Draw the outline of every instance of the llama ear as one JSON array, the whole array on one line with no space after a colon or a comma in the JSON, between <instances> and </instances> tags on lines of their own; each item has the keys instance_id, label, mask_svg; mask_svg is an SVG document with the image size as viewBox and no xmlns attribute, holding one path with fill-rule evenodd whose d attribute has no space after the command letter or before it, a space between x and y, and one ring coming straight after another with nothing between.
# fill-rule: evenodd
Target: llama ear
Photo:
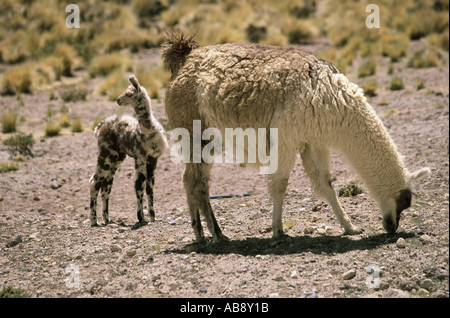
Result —
<instances>
[{"instance_id":1,"label":"llama ear","mask_svg":"<svg viewBox=\"0 0 450 318\"><path fill-rule=\"evenodd\" d=\"M130 75L129 80L130 84L132 84L136 89L137 90L139 91L140 89L140 85L137 79L134 75Z\"/></svg>"},{"instance_id":2,"label":"llama ear","mask_svg":"<svg viewBox=\"0 0 450 318\"><path fill-rule=\"evenodd\" d=\"M419 181L427 177L431 174L431 170L428 168L422 168L410 174L409 178L408 179L408 187L410 188Z\"/></svg>"}]
</instances>

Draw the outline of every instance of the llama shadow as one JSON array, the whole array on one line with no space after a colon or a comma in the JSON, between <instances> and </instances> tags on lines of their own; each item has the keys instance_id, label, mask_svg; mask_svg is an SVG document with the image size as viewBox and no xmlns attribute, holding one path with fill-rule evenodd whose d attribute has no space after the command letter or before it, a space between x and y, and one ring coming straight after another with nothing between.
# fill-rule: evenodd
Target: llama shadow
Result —
<instances>
[{"instance_id":1,"label":"llama shadow","mask_svg":"<svg viewBox=\"0 0 450 318\"><path fill-rule=\"evenodd\" d=\"M289 237L282 240L275 240L271 238L248 238L241 240L233 240L216 244L209 243L205 244L200 244L194 243L186 245L183 249L178 249L166 250L170 253L187 254L193 252L201 254L211 254L215 255L232 254L238 254L244 256L267 255L277 255L300 254L306 252L311 252L315 254L320 254L324 253L329 254L334 253L339 254L357 250L372 250L384 245L392 244L399 238L409 238L414 237L414 233L401 232L394 235L382 234L357 239L349 236L322 236L318 237L304 236Z\"/></svg>"}]
</instances>

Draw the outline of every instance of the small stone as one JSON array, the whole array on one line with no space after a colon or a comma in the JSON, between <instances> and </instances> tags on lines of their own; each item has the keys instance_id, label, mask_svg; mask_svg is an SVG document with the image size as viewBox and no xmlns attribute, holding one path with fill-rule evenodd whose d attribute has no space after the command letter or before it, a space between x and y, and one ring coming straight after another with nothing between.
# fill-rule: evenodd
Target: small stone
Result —
<instances>
[{"instance_id":1,"label":"small stone","mask_svg":"<svg viewBox=\"0 0 450 318\"><path fill-rule=\"evenodd\" d=\"M110 251L113 252L121 252L122 250L121 246L117 244L112 244L110 248Z\"/></svg>"},{"instance_id":2,"label":"small stone","mask_svg":"<svg viewBox=\"0 0 450 318\"><path fill-rule=\"evenodd\" d=\"M147 262L153 262L154 260L154 259L153 255L151 255L147 258Z\"/></svg>"},{"instance_id":3,"label":"small stone","mask_svg":"<svg viewBox=\"0 0 450 318\"><path fill-rule=\"evenodd\" d=\"M11 238L7 241L6 246L8 248L18 245L18 244L23 242L23 241L20 235L16 235L18 236Z\"/></svg>"},{"instance_id":4,"label":"small stone","mask_svg":"<svg viewBox=\"0 0 450 318\"><path fill-rule=\"evenodd\" d=\"M391 288L383 292L383 298L409 298L409 293L398 289Z\"/></svg>"},{"instance_id":5,"label":"small stone","mask_svg":"<svg viewBox=\"0 0 450 318\"><path fill-rule=\"evenodd\" d=\"M202 286L201 286L199 290L201 293L206 293L207 291L206 287Z\"/></svg>"},{"instance_id":6,"label":"small stone","mask_svg":"<svg viewBox=\"0 0 450 318\"><path fill-rule=\"evenodd\" d=\"M269 298L278 298L279 296L279 294L277 293L270 293L269 296Z\"/></svg>"},{"instance_id":7,"label":"small stone","mask_svg":"<svg viewBox=\"0 0 450 318\"><path fill-rule=\"evenodd\" d=\"M119 229L118 227L118 232L121 233L126 232L124 231L128 231L131 229L127 227L120 227Z\"/></svg>"},{"instance_id":8,"label":"small stone","mask_svg":"<svg viewBox=\"0 0 450 318\"><path fill-rule=\"evenodd\" d=\"M419 240L423 243L428 243L432 242L432 238L428 235L426 234L424 234L420 236Z\"/></svg>"},{"instance_id":9,"label":"small stone","mask_svg":"<svg viewBox=\"0 0 450 318\"><path fill-rule=\"evenodd\" d=\"M355 269L351 269L349 270L343 274L343 275L342 279L345 280L349 280L356 276L356 271Z\"/></svg>"},{"instance_id":10,"label":"small stone","mask_svg":"<svg viewBox=\"0 0 450 318\"><path fill-rule=\"evenodd\" d=\"M428 291L433 287L433 283L431 279L427 279L423 280L420 286L422 288Z\"/></svg>"},{"instance_id":11,"label":"small stone","mask_svg":"<svg viewBox=\"0 0 450 318\"><path fill-rule=\"evenodd\" d=\"M406 242L404 238L399 238L396 242L396 246L399 248L406 248Z\"/></svg>"},{"instance_id":12,"label":"small stone","mask_svg":"<svg viewBox=\"0 0 450 318\"><path fill-rule=\"evenodd\" d=\"M58 189L60 186L57 181L52 181L50 185L51 189Z\"/></svg>"},{"instance_id":13,"label":"small stone","mask_svg":"<svg viewBox=\"0 0 450 318\"><path fill-rule=\"evenodd\" d=\"M128 251L127 249L126 255L129 257L134 257L132 256L136 255L137 252L136 249L129 249Z\"/></svg>"}]
</instances>

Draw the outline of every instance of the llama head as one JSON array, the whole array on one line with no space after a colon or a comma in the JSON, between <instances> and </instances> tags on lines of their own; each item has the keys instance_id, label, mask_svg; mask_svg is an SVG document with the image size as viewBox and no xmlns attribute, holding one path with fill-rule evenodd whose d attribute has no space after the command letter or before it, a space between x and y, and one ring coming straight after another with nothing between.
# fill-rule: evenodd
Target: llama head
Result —
<instances>
[{"instance_id":1,"label":"llama head","mask_svg":"<svg viewBox=\"0 0 450 318\"><path fill-rule=\"evenodd\" d=\"M117 104L120 106L129 106L133 107L137 109L143 106L147 106L144 101L148 100L148 96L146 91L144 87L140 86L139 82L134 75L130 75L128 79L131 85L126 89L126 91L117 98Z\"/></svg>"},{"instance_id":2,"label":"llama head","mask_svg":"<svg viewBox=\"0 0 450 318\"><path fill-rule=\"evenodd\" d=\"M407 188L401 190L393 197L388 199L382 203L381 207L383 215L383 226L386 231L390 234L394 234L398 228L402 211L410 207L413 193L412 190L417 182L421 180L430 175L431 172L429 168L423 168L409 175L407 181Z\"/></svg>"}]
</instances>

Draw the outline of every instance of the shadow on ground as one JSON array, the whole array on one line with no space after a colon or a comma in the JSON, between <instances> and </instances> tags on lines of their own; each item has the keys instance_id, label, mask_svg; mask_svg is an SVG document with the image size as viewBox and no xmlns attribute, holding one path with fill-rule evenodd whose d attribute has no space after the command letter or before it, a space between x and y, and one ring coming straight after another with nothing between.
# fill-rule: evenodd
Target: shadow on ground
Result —
<instances>
[{"instance_id":1,"label":"shadow on ground","mask_svg":"<svg viewBox=\"0 0 450 318\"><path fill-rule=\"evenodd\" d=\"M401 232L394 235L382 234L366 237L358 238L347 236L322 236L318 237L304 236L288 237L279 241L269 238L248 238L241 240L232 240L228 242L222 242L218 244L209 243L205 244L199 244L195 243L186 245L183 249L176 249L166 250L167 253L171 253L186 254L192 252L196 252L202 254L211 254L215 255L230 254L234 253L245 256L264 255L275 255L298 254L306 252L311 252L315 254L320 254L324 253L329 254L333 253L338 254L356 250L369 250L378 248L380 246L394 243L399 238L409 238L414 237L414 233Z\"/></svg>"}]
</instances>

